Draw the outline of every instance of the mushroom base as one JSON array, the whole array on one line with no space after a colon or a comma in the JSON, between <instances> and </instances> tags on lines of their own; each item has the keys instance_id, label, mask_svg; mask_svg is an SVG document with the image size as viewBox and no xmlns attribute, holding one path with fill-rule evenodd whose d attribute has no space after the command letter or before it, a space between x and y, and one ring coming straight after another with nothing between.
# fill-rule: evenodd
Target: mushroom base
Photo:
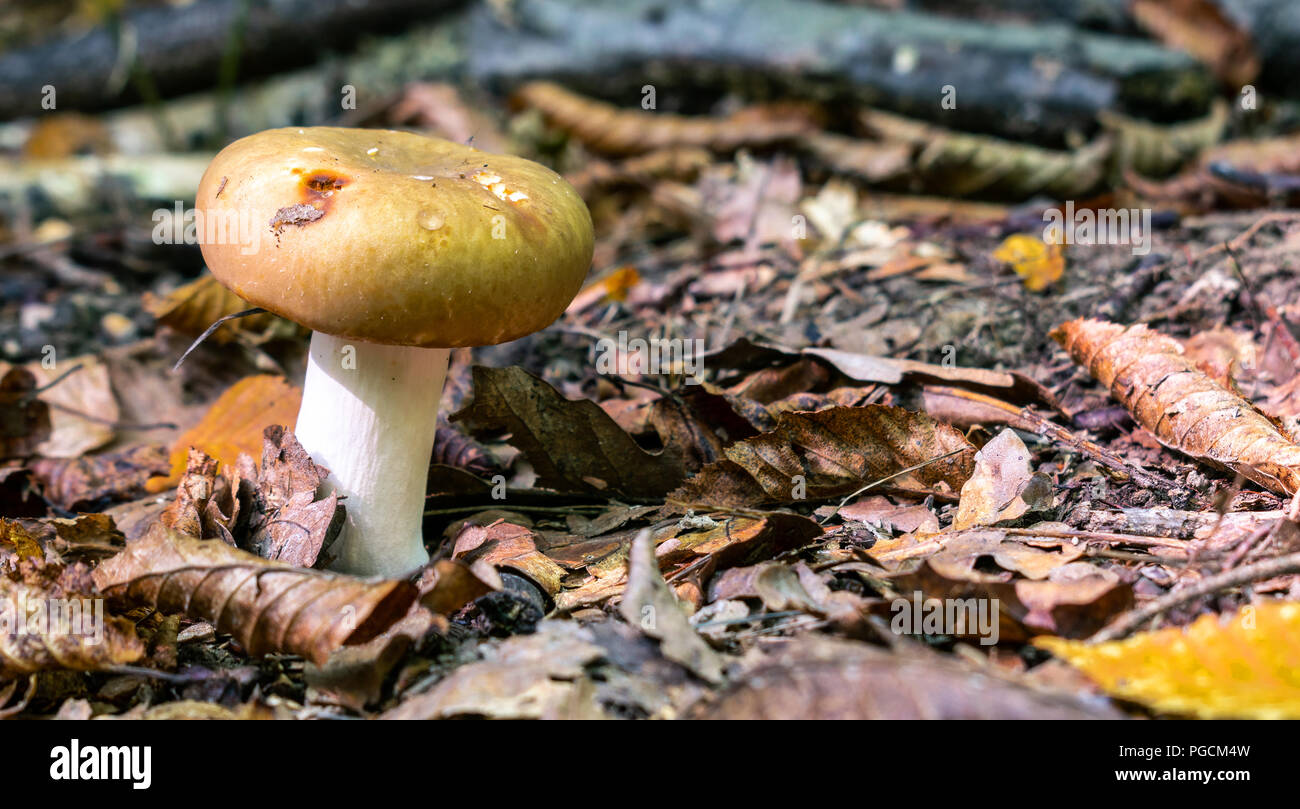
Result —
<instances>
[{"instance_id":1,"label":"mushroom base","mask_svg":"<svg viewBox=\"0 0 1300 809\"><path fill-rule=\"evenodd\" d=\"M450 355L449 349L380 345L314 332L312 338L301 407L294 433L315 462L331 470L324 487L345 497L346 517L342 532L331 549L336 554L335 569L359 575L401 576L429 561L423 542L422 528L426 486L440 400Z\"/></svg>"}]
</instances>

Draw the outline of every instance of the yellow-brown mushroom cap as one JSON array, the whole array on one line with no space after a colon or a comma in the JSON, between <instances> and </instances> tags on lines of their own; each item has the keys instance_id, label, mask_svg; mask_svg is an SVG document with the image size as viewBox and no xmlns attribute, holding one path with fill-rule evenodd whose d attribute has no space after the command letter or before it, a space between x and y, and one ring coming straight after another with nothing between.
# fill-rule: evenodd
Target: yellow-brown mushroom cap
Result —
<instances>
[{"instance_id":1,"label":"yellow-brown mushroom cap","mask_svg":"<svg viewBox=\"0 0 1300 809\"><path fill-rule=\"evenodd\" d=\"M592 257L593 237L589 211L571 186L548 168L518 157L489 154L449 141L398 131L317 127L266 130L231 143L212 160L200 184L197 199L199 240L206 263L219 280L243 299L319 332L370 342L429 347L490 345L515 339L546 327L559 317L581 286Z\"/></svg>"}]
</instances>

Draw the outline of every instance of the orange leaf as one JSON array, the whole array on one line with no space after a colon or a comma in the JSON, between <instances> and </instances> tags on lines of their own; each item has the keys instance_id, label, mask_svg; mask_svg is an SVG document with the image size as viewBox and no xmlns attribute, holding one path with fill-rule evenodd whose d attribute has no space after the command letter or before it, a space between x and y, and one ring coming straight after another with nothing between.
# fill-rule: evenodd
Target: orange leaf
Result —
<instances>
[{"instance_id":1,"label":"orange leaf","mask_svg":"<svg viewBox=\"0 0 1300 809\"><path fill-rule=\"evenodd\" d=\"M292 429L301 403L301 389L287 383L282 377L270 375L253 375L240 380L228 390L213 404L200 422L180 437L172 448L170 477L150 479L147 488L152 492L162 492L176 485L185 471L190 447L195 447L225 465L233 465L242 452L256 458L261 454L264 428L273 425L283 425Z\"/></svg>"}]
</instances>

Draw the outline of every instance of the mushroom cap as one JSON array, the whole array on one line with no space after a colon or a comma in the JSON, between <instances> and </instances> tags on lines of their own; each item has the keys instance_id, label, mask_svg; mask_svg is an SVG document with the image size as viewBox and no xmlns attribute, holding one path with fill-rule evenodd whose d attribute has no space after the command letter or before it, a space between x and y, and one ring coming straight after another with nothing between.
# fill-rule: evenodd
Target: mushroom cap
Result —
<instances>
[{"instance_id":1,"label":"mushroom cap","mask_svg":"<svg viewBox=\"0 0 1300 809\"><path fill-rule=\"evenodd\" d=\"M198 234L205 261L219 281L247 301L319 332L375 343L445 348L497 344L543 329L559 317L580 288L593 256L591 215L573 187L551 170L520 157L489 154L449 141L400 131L314 127L271 129L238 140L219 152L207 169L197 192Z\"/></svg>"}]
</instances>

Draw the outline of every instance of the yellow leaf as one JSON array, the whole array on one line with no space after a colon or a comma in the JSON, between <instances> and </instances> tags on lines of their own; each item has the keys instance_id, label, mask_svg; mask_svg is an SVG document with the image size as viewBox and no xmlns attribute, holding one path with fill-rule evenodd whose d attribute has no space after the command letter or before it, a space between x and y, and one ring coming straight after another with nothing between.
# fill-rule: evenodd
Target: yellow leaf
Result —
<instances>
[{"instance_id":1,"label":"yellow leaf","mask_svg":"<svg viewBox=\"0 0 1300 809\"><path fill-rule=\"evenodd\" d=\"M993 258L1010 265L1021 278L1026 288L1031 291L1041 291L1062 277L1064 270L1064 253L1059 244L1045 242L1037 236L1022 234L1013 234L1005 239L993 253Z\"/></svg>"},{"instance_id":2,"label":"yellow leaf","mask_svg":"<svg viewBox=\"0 0 1300 809\"><path fill-rule=\"evenodd\" d=\"M1204 615L1189 626L1142 633L1124 640L1091 645L1055 637L1038 637L1034 643L1082 670L1111 695L1145 705L1161 713L1189 715L1201 718L1244 718L1261 719L1300 718L1300 614L1300 602L1271 602L1243 608L1225 621L1215 615Z\"/></svg>"},{"instance_id":3,"label":"yellow leaf","mask_svg":"<svg viewBox=\"0 0 1300 809\"><path fill-rule=\"evenodd\" d=\"M186 470L189 447L196 447L222 464L234 464L242 452L256 459L260 458L265 428L272 425L283 425L292 429L301 403L302 390L287 383L282 377L270 375L253 375L239 381L217 399L199 423L181 436L173 446L171 456L171 475L166 478L155 477L148 481L147 487L150 492L162 492L174 487Z\"/></svg>"}]
</instances>

